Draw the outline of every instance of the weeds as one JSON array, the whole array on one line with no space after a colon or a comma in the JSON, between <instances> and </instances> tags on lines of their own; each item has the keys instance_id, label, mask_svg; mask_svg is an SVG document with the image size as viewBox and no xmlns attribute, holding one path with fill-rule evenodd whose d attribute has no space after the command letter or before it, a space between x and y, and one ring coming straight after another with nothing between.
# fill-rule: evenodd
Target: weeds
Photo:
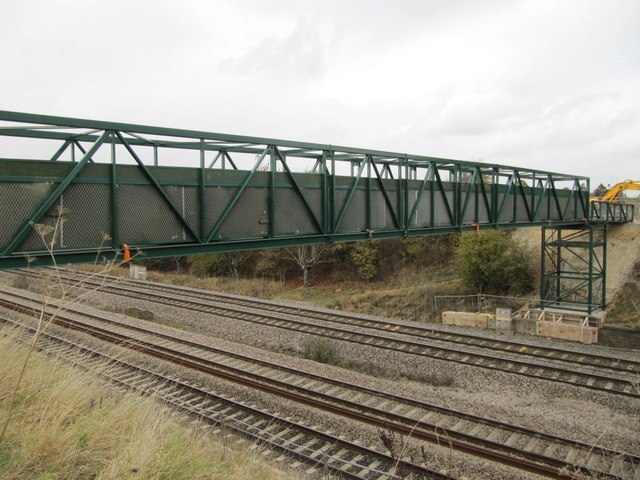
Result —
<instances>
[{"instance_id":1,"label":"weeds","mask_svg":"<svg viewBox=\"0 0 640 480\"><path fill-rule=\"evenodd\" d=\"M9 282L9 286L13 287L13 288L25 290L29 290L30 287L27 278L21 275L15 275L13 279Z\"/></svg>"},{"instance_id":2,"label":"weeds","mask_svg":"<svg viewBox=\"0 0 640 480\"><path fill-rule=\"evenodd\" d=\"M304 349L304 357L306 358L320 363L332 365L340 365L340 357L334 344L330 340L322 338L323 339L312 339L305 344Z\"/></svg>"},{"instance_id":3,"label":"weeds","mask_svg":"<svg viewBox=\"0 0 640 480\"><path fill-rule=\"evenodd\" d=\"M86 289L86 279L68 286L63 282L54 254L59 227L65 219L64 211L60 211L54 226L38 224L32 226L41 238L54 266L52 275L43 275L43 293L40 308L34 312L36 328L28 346L15 346L8 337L0 338L0 408L0 478L81 479L87 478L102 479L126 478L147 479L167 478L176 479L208 478L241 479L275 479L283 476L247 454L235 452L228 457L217 442L175 424L171 413L150 399L142 399L133 395L112 395L91 376L39 357L35 348L39 338L69 304L99 289ZM102 286L113 268L122 264L115 260L105 262L90 279L102 278ZM18 288L27 280L18 276L13 285ZM56 302L46 295L50 292L56 295ZM111 240L105 234L102 241Z\"/></svg>"},{"instance_id":4,"label":"weeds","mask_svg":"<svg viewBox=\"0 0 640 480\"><path fill-rule=\"evenodd\" d=\"M164 478L169 479L280 479L282 475L259 461L255 455L226 449L205 433L197 433L175 423L174 414L149 398L142 398L134 394L115 394L99 382L94 374L80 371L37 353L31 354L25 374L19 373L29 349L13 341L11 328L4 328L0 344L0 393L11 387L21 375L20 388L16 397L13 418L0 445L0 478L102 479L131 478L142 480ZM10 398L0 398L0 418L4 418L8 410Z\"/></svg>"}]
</instances>

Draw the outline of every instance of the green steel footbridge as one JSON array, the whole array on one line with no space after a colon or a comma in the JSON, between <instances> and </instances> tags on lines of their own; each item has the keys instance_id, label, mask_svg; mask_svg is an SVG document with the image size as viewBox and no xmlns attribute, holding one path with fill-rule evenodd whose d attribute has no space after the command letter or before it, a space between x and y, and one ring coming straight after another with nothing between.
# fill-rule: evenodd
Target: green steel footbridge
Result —
<instances>
[{"instance_id":1,"label":"green steel footbridge","mask_svg":"<svg viewBox=\"0 0 640 480\"><path fill-rule=\"evenodd\" d=\"M605 303L606 224L632 221L633 205L589 203L590 183L586 177L501 165L471 162L357 148L32 114L0 111L0 268L35 267L53 264L99 262L122 259L126 252L146 258L427 235L487 229L542 226L543 270L541 291L545 302L571 302L594 310ZM567 268L571 256L579 257L585 265Z\"/></svg>"}]
</instances>

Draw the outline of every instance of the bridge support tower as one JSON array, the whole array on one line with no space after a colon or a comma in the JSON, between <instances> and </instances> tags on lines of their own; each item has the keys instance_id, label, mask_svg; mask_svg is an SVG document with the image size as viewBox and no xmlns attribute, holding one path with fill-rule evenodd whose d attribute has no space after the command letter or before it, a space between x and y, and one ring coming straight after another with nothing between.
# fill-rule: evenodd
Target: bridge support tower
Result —
<instances>
[{"instance_id":1,"label":"bridge support tower","mask_svg":"<svg viewBox=\"0 0 640 480\"><path fill-rule=\"evenodd\" d=\"M605 291L606 287L606 251L607 223L594 222L586 225L542 227L541 282L541 307L585 311L589 314L604 309L606 301Z\"/></svg>"}]
</instances>

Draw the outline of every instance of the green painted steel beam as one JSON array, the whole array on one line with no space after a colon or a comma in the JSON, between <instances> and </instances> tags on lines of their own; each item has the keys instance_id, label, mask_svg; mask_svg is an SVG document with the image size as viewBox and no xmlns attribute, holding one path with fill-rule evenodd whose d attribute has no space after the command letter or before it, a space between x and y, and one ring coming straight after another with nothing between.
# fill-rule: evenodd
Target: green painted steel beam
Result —
<instances>
[{"instance_id":1,"label":"green painted steel beam","mask_svg":"<svg viewBox=\"0 0 640 480\"><path fill-rule=\"evenodd\" d=\"M481 164L473 162L420 155L409 155L402 153L350 147L267 138L215 133L201 131L149 126L124 123L25 113L0 110L0 121L53 125L65 128L82 128L102 130L111 130L141 134L188 138L198 140L192 144L191 148L200 149L198 142L200 139L218 141L264 145L277 145L277 146L321 151L326 150L343 153L359 155L371 155L379 157L399 159L407 158L415 162L423 162L427 164L432 161L452 165L459 165L472 167L479 165L486 168L512 169L516 167L496 164ZM60 132L49 132L49 130L24 130L24 135L41 135L37 138L55 138L64 140L69 137ZM550 174L559 179L571 180L575 179L588 180L588 177L570 175L531 169L518 169L524 171ZM20 128L10 130L0 130L0 135L18 136ZM42 136L50 133L55 135L50 137ZM83 136L78 136L77 140L82 140Z\"/></svg>"}]
</instances>

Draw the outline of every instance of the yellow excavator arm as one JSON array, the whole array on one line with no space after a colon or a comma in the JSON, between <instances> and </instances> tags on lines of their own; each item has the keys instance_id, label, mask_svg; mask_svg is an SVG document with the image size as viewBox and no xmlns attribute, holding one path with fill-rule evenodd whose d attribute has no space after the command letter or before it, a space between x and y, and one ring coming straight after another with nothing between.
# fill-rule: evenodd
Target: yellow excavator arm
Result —
<instances>
[{"instance_id":1,"label":"yellow excavator arm","mask_svg":"<svg viewBox=\"0 0 640 480\"><path fill-rule=\"evenodd\" d=\"M609 202L616 201L620 193L626 190L640 190L640 180L625 180L625 181L618 183L612 187L600 198L591 198L591 201L604 201Z\"/></svg>"}]
</instances>

